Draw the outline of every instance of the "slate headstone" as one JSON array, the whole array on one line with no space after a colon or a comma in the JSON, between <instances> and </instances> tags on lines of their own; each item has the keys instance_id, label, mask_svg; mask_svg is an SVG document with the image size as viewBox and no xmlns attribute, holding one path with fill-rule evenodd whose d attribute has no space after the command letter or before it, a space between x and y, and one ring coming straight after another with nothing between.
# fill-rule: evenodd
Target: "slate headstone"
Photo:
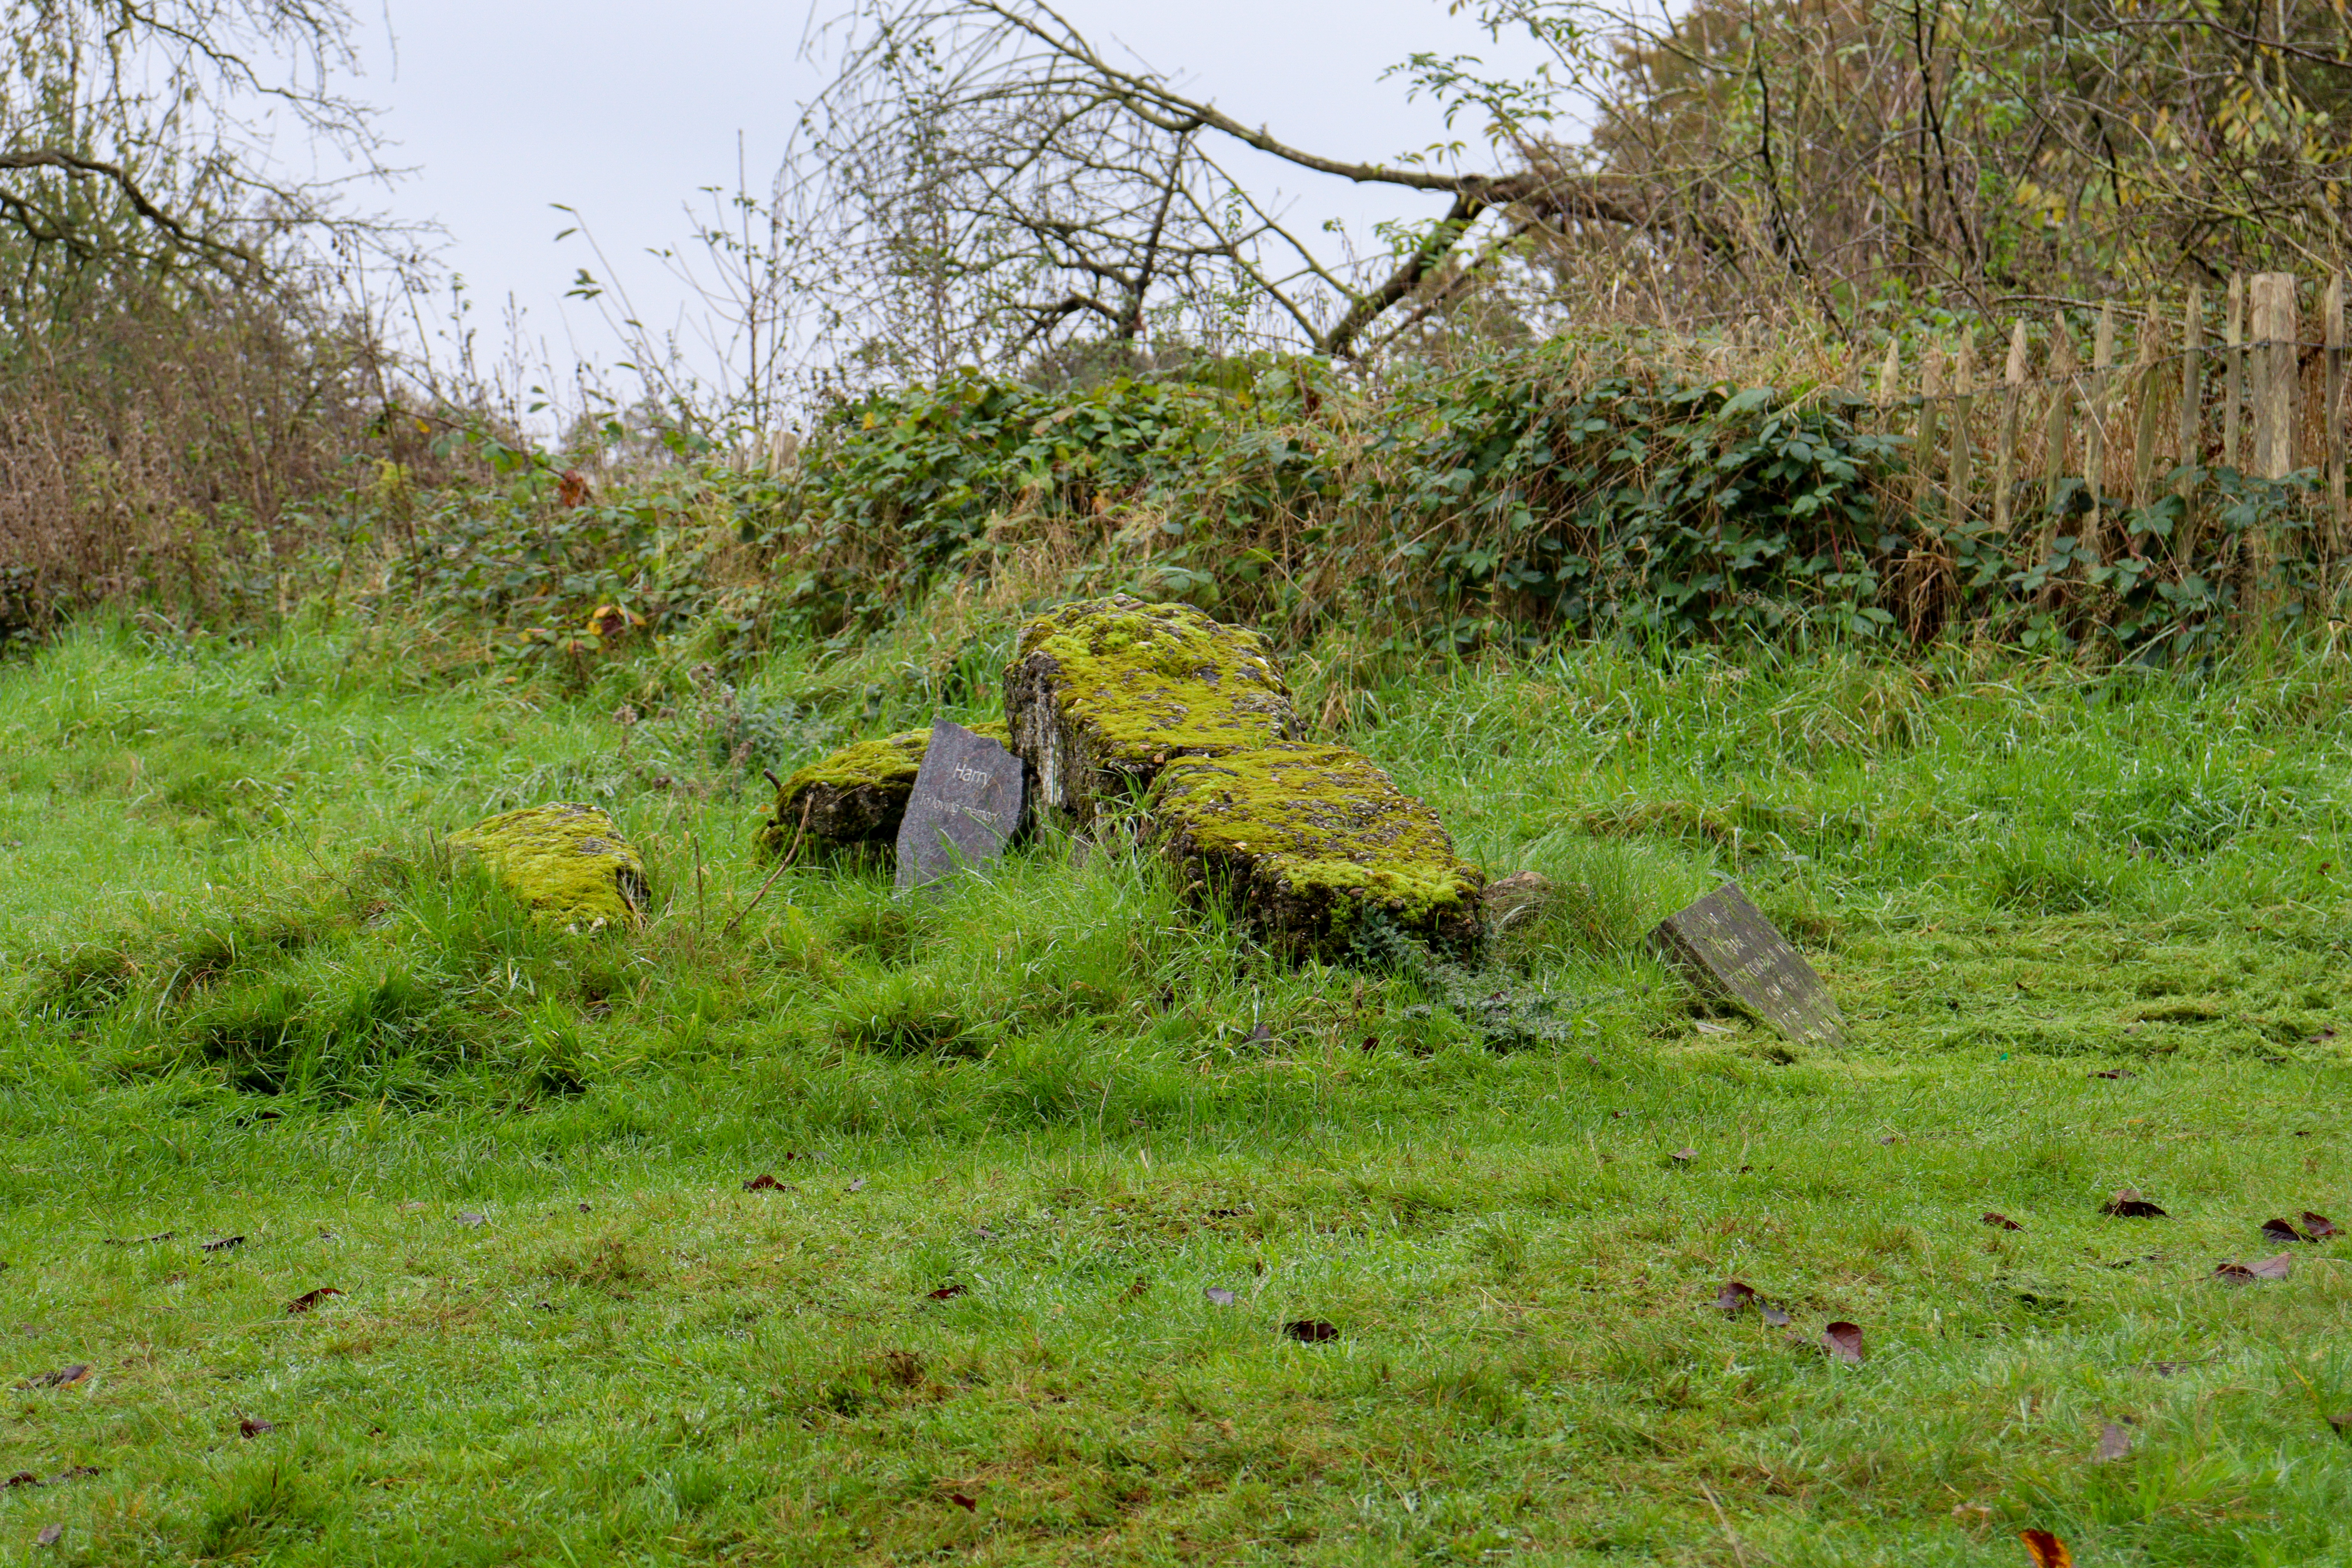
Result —
<instances>
[{"instance_id":1,"label":"slate headstone","mask_svg":"<svg viewBox=\"0 0 2352 1568\"><path fill-rule=\"evenodd\" d=\"M1845 1037L1842 1014L1816 973L1734 883L1728 883L1662 921L1652 932L1652 943L1663 957L1689 972L1705 988L1740 1003L1797 1043L1835 1044Z\"/></svg>"},{"instance_id":2,"label":"slate headstone","mask_svg":"<svg viewBox=\"0 0 2352 1568\"><path fill-rule=\"evenodd\" d=\"M951 874L960 866L977 866L995 860L1021 824L1027 805L1024 765L1003 746L944 719L934 721L926 752L908 799L897 839L897 885L901 890L934 882Z\"/></svg>"}]
</instances>

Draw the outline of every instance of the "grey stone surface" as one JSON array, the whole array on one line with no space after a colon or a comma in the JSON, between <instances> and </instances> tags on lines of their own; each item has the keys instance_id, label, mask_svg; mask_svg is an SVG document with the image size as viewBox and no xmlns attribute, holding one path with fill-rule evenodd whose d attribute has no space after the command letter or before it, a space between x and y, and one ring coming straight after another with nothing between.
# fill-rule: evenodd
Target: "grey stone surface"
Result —
<instances>
[{"instance_id":1,"label":"grey stone surface","mask_svg":"<svg viewBox=\"0 0 2352 1568\"><path fill-rule=\"evenodd\" d=\"M1003 745L943 719L935 721L900 824L896 848L897 885L902 890L938 881L961 866L975 867L994 861L1020 826L1028 803L1024 765Z\"/></svg>"},{"instance_id":2,"label":"grey stone surface","mask_svg":"<svg viewBox=\"0 0 2352 1568\"><path fill-rule=\"evenodd\" d=\"M1728 883L1664 921L1652 932L1653 946L1668 961L1686 970L1704 988L1739 1003L1797 1043L1835 1044L1844 1039L1844 1022L1839 1008L1816 973L1734 883Z\"/></svg>"}]
</instances>

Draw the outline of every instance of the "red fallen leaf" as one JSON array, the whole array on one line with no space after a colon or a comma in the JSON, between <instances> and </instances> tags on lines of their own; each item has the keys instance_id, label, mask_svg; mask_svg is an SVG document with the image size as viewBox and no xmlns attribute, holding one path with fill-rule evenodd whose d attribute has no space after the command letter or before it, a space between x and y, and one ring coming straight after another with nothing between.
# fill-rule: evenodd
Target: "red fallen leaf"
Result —
<instances>
[{"instance_id":1,"label":"red fallen leaf","mask_svg":"<svg viewBox=\"0 0 2352 1568\"><path fill-rule=\"evenodd\" d=\"M2245 1265L2232 1262L2226 1262L2216 1266L2210 1277L2217 1281L2233 1284L2252 1283L2256 1277Z\"/></svg>"},{"instance_id":2,"label":"red fallen leaf","mask_svg":"<svg viewBox=\"0 0 2352 1568\"><path fill-rule=\"evenodd\" d=\"M274 1431L274 1424L264 1419L247 1416L239 1420L239 1430L242 1436L248 1439Z\"/></svg>"},{"instance_id":3,"label":"red fallen leaf","mask_svg":"<svg viewBox=\"0 0 2352 1568\"><path fill-rule=\"evenodd\" d=\"M1882 1145L1895 1145L1898 1141L1897 1135L1890 1134L1880 1137L1878 1142Z\"/></svg>"},{"instance_id":4,"label":"red fallen leaf","mask_svg":"<svg viewBox=\"0 0 2352 1568\"><path fill-rule=\"evenodd\" d=\"M2342 1230L2327 1217L2310 1211L2302 1211L2300 1217L2310 1240L2316 1242L2333 1238L2343 1234Z\"/></svg>"},{"instance_id":5,"label":"red fallen leaf","mask_svg":"<svg viewBox=\"0 0 2352 1568\"><path fill-rule=\"evenodd\" d=\"M1379 1043L1377 1036L1368 1035L1363 1041L1361 1048L1364 1053L1370 1053L1376 1050Z\"/></svg>"},{"instance_id":6,"label":"red fallen leaf","mask_svg":"<svg viewBox=\"0 0 2352 1568\"><path fill-rule=\"evenodd\" d=\"M89 1363L75 1363L68 1366L37 1375L19 1384L18 1387L69 1387L79 1384L89 1377L93 1369Z\"/></svg>"},{"instance_id":7,"label":"red fallen leaf","mask_svg":"<svg viewBox=\"0 0 2352 1568\"><path fill-rule=\"evenodd\" d=\"M769 1191L781 1189L783 1184L772 1173L763 1173L743 1183L743 1191Z\"/></svg>"},{"instance_id":8,"label":"red fallen leaf","mask_svg":"<svg viewBox=\"0 0 2352 1568\"><path fill-rule=\"evenodd\" d=\"M960 1492L950 1493L949 1501L969 1511L976 1511L976 1500Z\"/></svg>"},{"instance_id":9,"label":"red fallen leaf","mask_svg":"<svg viewBox=\"0 0 2352 1568\"><path fill-rule=\"evenodd\" d=\"M2290 1277L2291 1269L2291 1259L2288 1254L2281 1253L2250 1265L2250 1272L2258 1279L2283 1280Z\"/></svg>"},{"instance_id":10,"label":"red fallen leaf","mask_svg":"<svg viewBox=\"0 0 2352 1568\"><path fill-rule=\"evenodd\" d=\"M2019 1223L2000 1213L1988 1211L1982 1216L1982 1224L2011 1231L2021 1231L2023 1226Z\"/></svg>"},{"instance_id":11,"label":"red fallen leaf","mask_svg":"<svg viewBox=\"0 0 2352 1568\"><path fill-rule=\"evenodd\" d=\"M30 1471L20 1471L0 1481L0 1489L11 1489L26 1486L38 1486L42 1484L40 1479Z\"/></svg>"},{"instance_id":12,"label":"red fallen leaf","mask_svg":"<svg viewBox=\"0 0 2352 1568\"><path fill-rule=\"evenodd\" d=\"M2274 1245L2289 1245L2315 1240L2298 1231L2293 1224L2284 1219L2273 1218L2264 1221L2262 1226L2262 1233L2265 1240Z\"/></svg>"},{"instance_id":13,"label":"red fallen leaf","mask_svg":"<svg viewBox=\"0 0 2352 1568\"><path fill-rule=\"evenodd\" d=\"M1284 1324L1284 1332L1287 1337L1304 1343L1321 1343L1339 1338L1339 1331L1331 1323L1318 1320L1298 1320Z\"/></svg>"},{"instance_id":14,"label":"red fallen leaf","mask_svg":"<svg viewBox=\"0 0 2352 1568\"><path fill-rule=\"evenodd\" d=\"M309 1311L328 1297L345 1294L341 1289L331 1287L321 1287L307 1292L294 1299L288 1303L286 1310L289 1315L296 1315Z\"/></svg>"},{"instance_id":15,"label":"red fallen leaf","mask_svg":"<svg viewBox=\"0 0 2352 1568\"><path fill-rule=\"evenodd\" d=\"M2159 1206L2144 1199L2137 1189L2127 1187L2116 1191L2106 1205L2103 1205L2102 1213L2114 1217L2168 1217Z\"/></svg>"},{"instance_id":16,"label":"red fallen leaf","mask_svg":"<svg viewBox=\"0 0 2352 1568\"><path fill-rule=\"evenodd\" d=\"M2032 1557L2033 1568L2074 1568L2071 1554L2063 1542L2050 1531L2035 1529L2021 1531L2021 1537Z\"/></svg>"},{"instance_id":17,"label":"red fallen leaf","mask_svg":"<svg viewBox=\"0 0 2352 1568\"><path fill-rule=\"evenodd\" d=\"M1850 1364L1861 1365L1865 1360L1863 1331L1859 1325L1849 1321L1840 1321L1827 1324L1821 1337L1822 1347L1836 1359Z\"/></svg>"},{"instance_id":18,"label":"red fallen leaf","mask_svg":"<svg viewBox=\"0 0 2352 1568\"><path fill-rule=\"evenodd\" d=\"M951 1300L968 1293L968 1288L959 1283L952 1283L938 1289L929 1293L929 1299L935 1300Z\"/></svg>"},{"instance_id":19,"label":"red fallen leaf","mask_svg":"<svg viewBox=\"0 0 2352 1568\"><path fill-rule=\"evenodd\" d=\"M1737 1317L1742 1310L1758 1294L1752 1287L1736 1279L1727 1281L1724 1284L1714 1305L1728 1316Z\"/></svg>"},{"instance_id":20,"label":"red fallen leaf","mask_svg":"<svg viewBox=\"0 0 2352 1568\"><path fill-rule=\"evenodd\" d=\"M61 1523L53 1523L43 1528L35 1538L37 1546L47 1547L55 1544L62 1535L64 1527Z\"/></svg>"}]
</instances>

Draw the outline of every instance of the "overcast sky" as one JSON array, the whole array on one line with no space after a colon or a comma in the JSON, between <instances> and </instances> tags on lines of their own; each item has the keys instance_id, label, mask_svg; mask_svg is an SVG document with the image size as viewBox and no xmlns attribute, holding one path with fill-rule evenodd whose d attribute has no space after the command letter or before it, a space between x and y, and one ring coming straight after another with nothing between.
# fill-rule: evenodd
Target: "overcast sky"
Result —
<instances>
[{"instance_id":1,"label":"overcast sky","mask_svg":"<svg viewBox=\"0 0 2352 1568\"><path fill-rule=\"evenodd\" d=\"M436 218L449 232L444 257L472 289L486 343L509 293L558 363L576 354L610 362L618 350L592 310L562 297L587 252L553 237L571 222L551 204L572 205L593 229L647 321L671 321L685 300L644 252L689 235L681 205L701 185L736 184L738 132L743 133L752 188L764 195L800 106L823 82L800 50L809 15L804 0L765 5L743 0L568 0L562 7L520 0L384 0L387 10L366 28L367 75L360 93L383 107L394 162L417 166L390 204L405 216ZM1434 0L1072 0L1061 9L1101 45L1116 39L1245 122L1262 123L1293 144L1348 158L1388 158L1445 135L1436 107L1406 102L1404 83L1380 77L1416 50L1482 53L1493 63L1514 58ZM1356 225L1442 209L1403 195L1288 173L1278 176L1309 222L1335 215ZM1524 41L1514 63L1534 63Z\"/></svg>"}]
</instances>

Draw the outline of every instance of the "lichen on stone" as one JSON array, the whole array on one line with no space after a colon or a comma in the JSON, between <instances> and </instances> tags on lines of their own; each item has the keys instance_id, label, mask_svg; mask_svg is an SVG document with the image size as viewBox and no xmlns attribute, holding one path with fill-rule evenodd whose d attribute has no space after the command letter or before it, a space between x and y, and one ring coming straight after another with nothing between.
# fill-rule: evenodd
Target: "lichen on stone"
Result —
<instances>
[{"instance_id":1,"label":"lichen on stone","mask_svg":"<svg viewBox=\"0 0 2352 1568\"><path fill-rule=\"evenodd\" d=\"M1086 820L1115 795L1139 793L1175 757L1231 755L1296 737L1298 728L1289 695L1264 639L1245 628L1223 625L1188 605L1150 603L1123 595L1063 605L1025 624L1005 674L1005 702L1012 750L1033 768L1040 803Z\"/></svg>"},{"instance_id":2,"label":"lichen on stone","mask_svg":"<svg viewBox=\"0 0 2352 1568\"><path fill-rule=\"evenodd\" d=\"M1345 957L1360 923L1370 914L1444 952L1468 952L1479 943L1483 924L1477 901L1483 874L1456 856L1451 837L1430 806L1398 791L1386 773L1361 754L1342 747L1283 741L1255 751L1215 757L1171 759L1160 773L1151 797L1151 816L1169 849L1186 866L1195 889L1227 888L1242 918L1277 948Z\"/></svg>"},{"instance_id":3,"label":"lichen on stone","mask_svg":"<svg viewBox=\"0 0 2352 1568\"><path fill-rule=\"evenodd\" d=\"M907 803L928 747L930 731L928 727L853 744L799 769L779 784L773 808L755 837L760 852L768 856L782 854L804 835L807 845L835 848L895 843ZM1003 743L1009 737L1003 724L982 722L966 726L973 732Z\"/></svg>"},{"instance_id":4,"label":"lichen on stone","mask_svg":"<svg viewBox=\"0 0 2352 1568\"><path fill-rule=\"evenodd\" d=\"M557 803L503 813L450 837L452 847L477 856L501 885L547 920L588 926L633 923L647 900L647 884L641 856L620 837L610 815L596 807L579 804Z\"/></svg>"}]
</instances>

